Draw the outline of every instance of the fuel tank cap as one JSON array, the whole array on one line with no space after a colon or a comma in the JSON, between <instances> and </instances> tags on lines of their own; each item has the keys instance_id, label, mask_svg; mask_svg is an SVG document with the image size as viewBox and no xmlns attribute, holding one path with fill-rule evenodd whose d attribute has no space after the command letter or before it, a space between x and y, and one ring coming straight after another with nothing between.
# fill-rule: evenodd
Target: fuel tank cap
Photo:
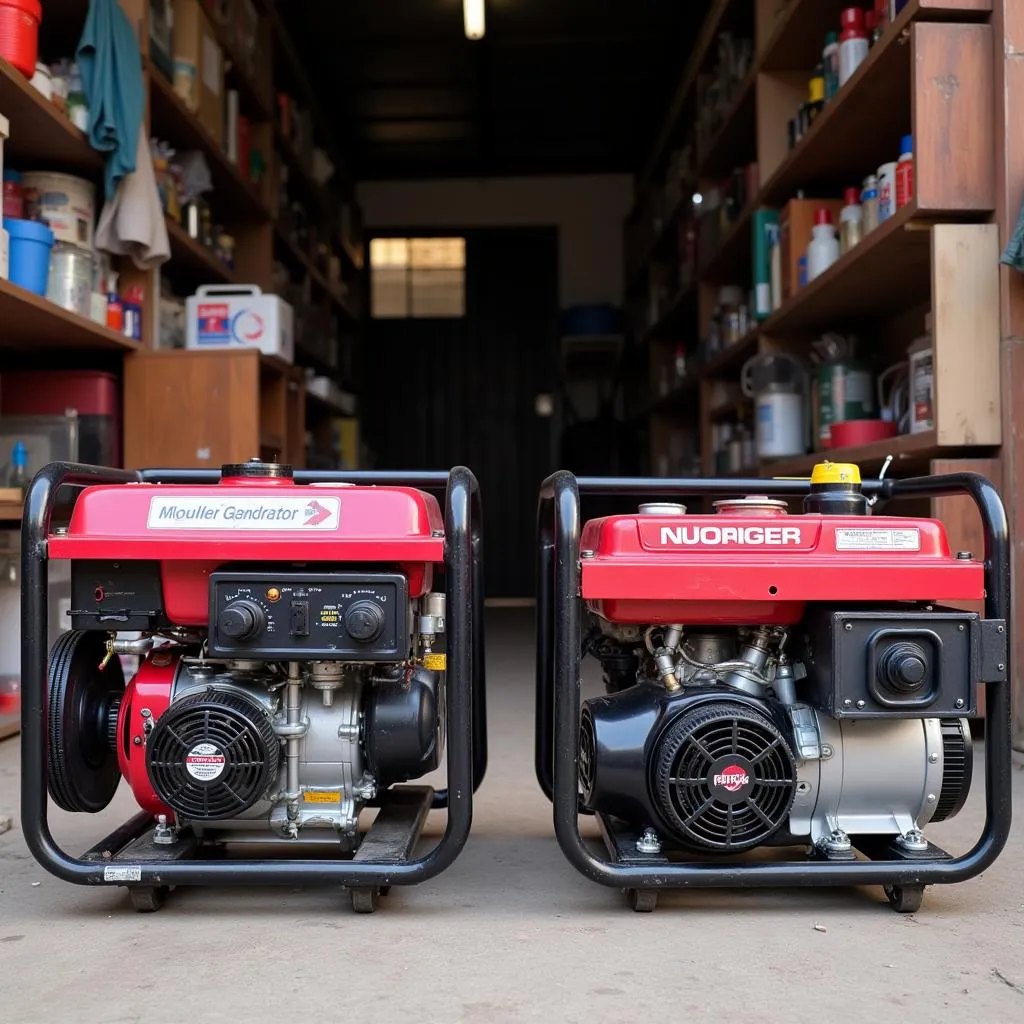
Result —
<instances>
[{"instance_id":1,"label":"fuel tank cap","mask_svg":"<svg viewBox=\"0 0 1024 1024\"><path fill-rule=\"evenodd\" d=\"M764 495L749 495L742 498L725 499L714 502L713 506L718 514L774 517L788 515L788 504L782 500L770 498Z\"/></svg>"},{"instance_id":2,"label":"fuel tank cap","mask_svg":"<svg viewBox=\"0 0 1024 1024\"><path fill-rule=\"evenodd\" d=\"M639 506L639 513L642 515L659 515L663 516L686 515L687 508L684 504L669 502L652 502L650 503L644 503Z\"/></svg>"},{"instance_id":3,"label":"fuel tank cap","mask_svg":"<svg viewBox=\"0 0 1024 1024\"><path fill-rule=\"evenodd\" d=\"M263 461L257 458L253 458L244 463L222 465L221 473L222 479L233 478L293 478L293 468L287 465Z\"/></svg>"}]
</instances>

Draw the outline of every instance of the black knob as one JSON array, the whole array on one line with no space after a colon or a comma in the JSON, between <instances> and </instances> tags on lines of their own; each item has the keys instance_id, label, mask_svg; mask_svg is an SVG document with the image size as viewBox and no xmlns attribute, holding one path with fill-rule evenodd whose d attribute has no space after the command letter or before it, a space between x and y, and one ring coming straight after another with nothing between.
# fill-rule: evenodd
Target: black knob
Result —
<instances>
[{"instance_id":1,"label":"black knob","mask_svg":"<svg viewBox=\"0 0 1024 1024\"><path fill-rule=\"evenodd\" d=\"M352 604L346 611L344 617L345 627L350 637L357 641L366 643L376 639L383 630L385 618L384 613L379 604L371 600L360 600Z\"/></svg>"},{"instance_id":2,"label":"black knob","mask_svg":"<svg viewBox=\"0 0 1024 1024\"><path fill-rule=\"evenodd\" d=\"M918 644L907 642L899 642L891 646L882 657L879 667L881 681L897 692L910 694L920 689L926 681L928 666L926 653Z\"/></svg>"},{"instance_id":3,"label":"black knob","mask_svg":"<svg viewBox=\"0 0 1024 1024\"><path fill-rule=\"evenodd\" d=\"M231 640L240 641L251 639L260 633L266 624L266 616L264 610L256 603L250 600L243 599L232 602L222 610L218 620L218 631Z\"/></svg>"}]
</instances>

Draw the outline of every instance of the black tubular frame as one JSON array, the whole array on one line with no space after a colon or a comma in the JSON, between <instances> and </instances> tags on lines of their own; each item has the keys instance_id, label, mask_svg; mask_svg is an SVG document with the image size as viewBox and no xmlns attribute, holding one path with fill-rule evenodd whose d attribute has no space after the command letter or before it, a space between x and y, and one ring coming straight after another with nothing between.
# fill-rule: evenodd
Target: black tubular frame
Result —
<instances>
[{"instance_id":1,"label":"black tubular frame","mask_svg":"<svg viewBox=\"0 0 1024 1024\"><path fill-rule=\"evenodd\" d=\"M324 883L357 888L416 884L436 876L455 860L467 841L472 821L472 795L485 774L487 762L483 629L483 560L480 491L475 476L463 466L447 472L337 471L295 471L294 482L408 486L444 492L447 662L447 790L436 793L434 807L448 808L446 830L437 845L422 857L404 862L338 861L308 859L139 861L131 864L142 872L131 884L141 886L229 884L234 885ZM29 850L48 871L65 881L88 885L125 885L125 881L104 879L105 861L68 856L54 841L48 825L47 757L48 567L47 543L56 495L61 488L130 483L216 484L222 475L216 470L165 469L123 470L57 462L38 472L28 490L22 528L22 827ZM118 851L154 825L150 815L138 814L94 846L93 850Z\"/></svg>"},{"instance_id":2,"label":"black tubular frame","mask_svg":"<svg viewBox=\"0 0 1024 1024\"><path fill-rule=\"evenodd\" d=\"M539 785L552 802L557 841L570 862L589 879L612 887L636 889L793 886L922 885L960 882L975 876L992 864L1005 844L1010 830L1012 764L1010 643L1007 648L1005 681L986 684L986 821L981 835L971 851L957 858L926 857L898 860L804 860L757 863L629 863L597 857L588 847L579 831L578 762L582 604L580 550L582 494L624 495L640 497L741 496L755 493L796 498L809 492L808 480L740 479L578 478L563 470L550 476L542 485L538 506L538 562L535 767ZM1010 626L1010 543L1005 509L992 483L976 473L956 473L951 475L864 482L863 492L884 499L970 495L978 509L984 526L985 618L1004 620Z\"/></svg>"}]
</instances>

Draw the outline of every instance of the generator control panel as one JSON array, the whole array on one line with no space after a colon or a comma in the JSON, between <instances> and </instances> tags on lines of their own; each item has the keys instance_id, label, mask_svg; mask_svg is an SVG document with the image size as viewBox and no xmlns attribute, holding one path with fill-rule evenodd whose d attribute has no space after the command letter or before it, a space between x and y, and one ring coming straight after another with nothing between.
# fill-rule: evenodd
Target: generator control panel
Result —
<instances>
[{"instance_id":1,"label":"generator control panel","mask_svg":"<svg viewBox=\"0 0 1024 1024\"><path fill-rule=\"evenodd\" d=\"M402 574L382 573L361 574L305 573L256 574L226 571L210 575L210 602L209 655L219 657L274 659L312 659L358 661L393 661L405 659L409 652L407 580Z\"/></svg>"}]
</instances>

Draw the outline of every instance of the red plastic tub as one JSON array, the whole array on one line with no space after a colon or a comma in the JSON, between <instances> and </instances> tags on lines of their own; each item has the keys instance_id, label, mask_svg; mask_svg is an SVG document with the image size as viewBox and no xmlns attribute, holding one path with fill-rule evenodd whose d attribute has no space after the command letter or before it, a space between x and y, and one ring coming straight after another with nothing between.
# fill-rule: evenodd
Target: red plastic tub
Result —
<instances>
[{"instance_id":1,"label":"red plastic tub","mask_svg":"<svg viewBox=\"0 0 1024 1024\"><path fill-rule=\"evenodd\" d=\"M0 0L0 56L9 62L29 80L33 77L38 56L38 33L42 12L40 0Z\"/></svg>"}]
</instances>

